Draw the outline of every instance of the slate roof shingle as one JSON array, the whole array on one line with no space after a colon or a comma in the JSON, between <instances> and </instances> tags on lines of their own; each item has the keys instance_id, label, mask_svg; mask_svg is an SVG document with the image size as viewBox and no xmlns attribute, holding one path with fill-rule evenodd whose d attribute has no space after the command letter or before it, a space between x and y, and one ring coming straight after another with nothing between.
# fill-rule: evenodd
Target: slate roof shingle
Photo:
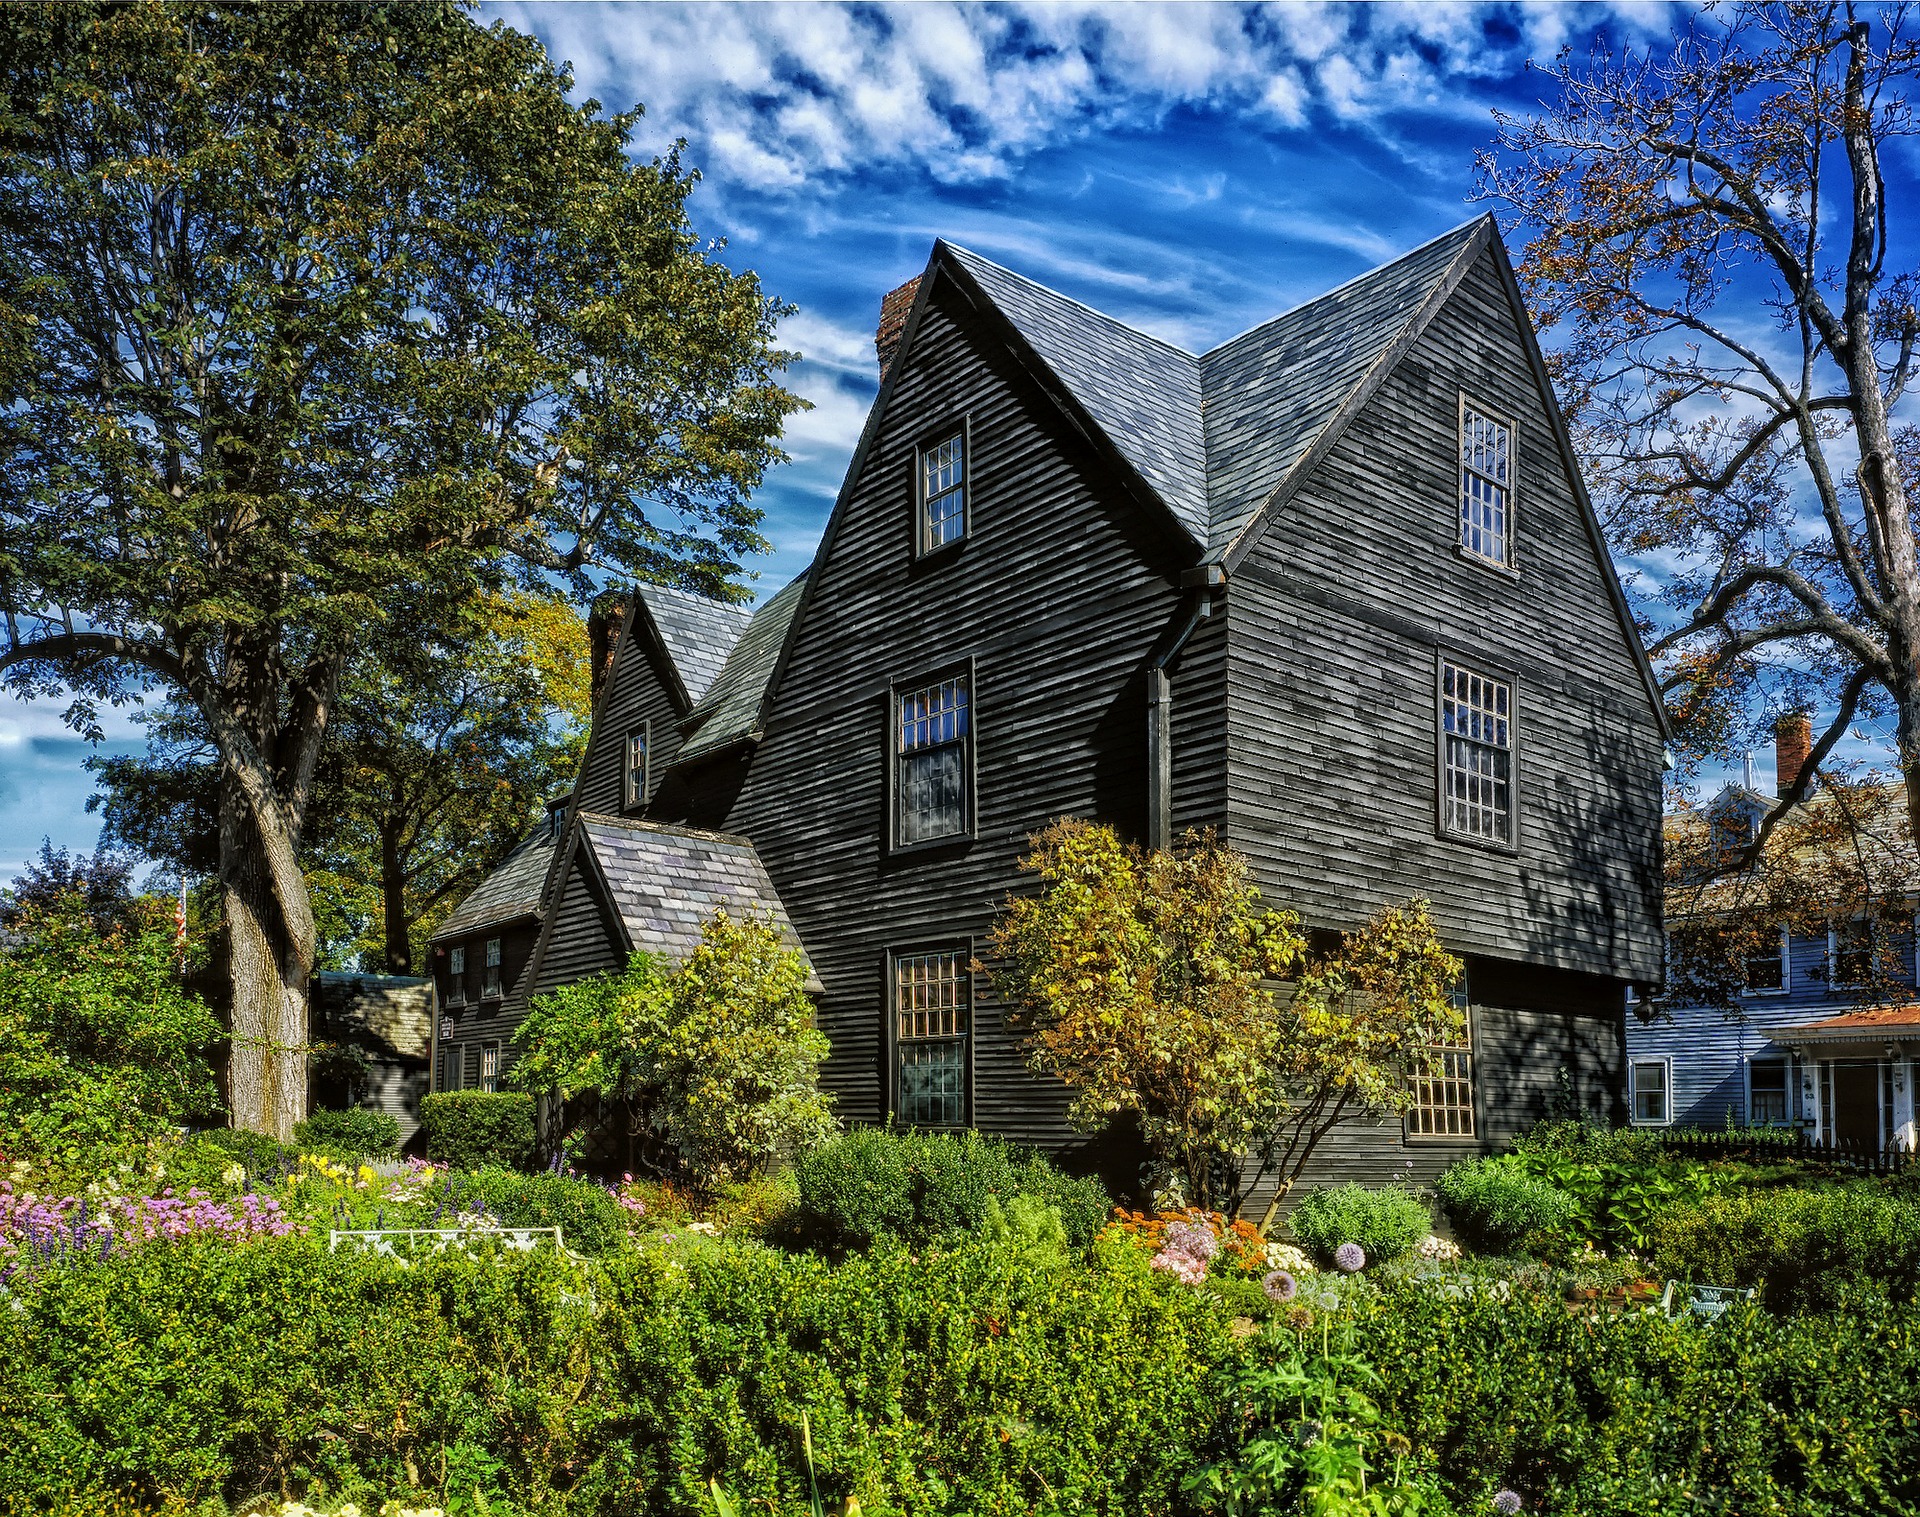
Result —
<instances>
[{"instance_id":1,"label":"slate roof shingle","mask_svg":"<svg viewBox=\"0 0 1920 1517\"><path fill-rule=\"evenodd\" d=\"M697 703L704 697L725 665L726 659L753 618L753 608L730 604L672 587L644 586L638 592L679 674L690 702Z\"/></svg>"},{"instance_id":2,"label":"slate roof shingle","mask_svg":"<svg viewBox=\"0 0 1920 1517\"><path fill-rule=\"evenodd\" d=\"M758 725L763 701L804 588L808 571L804 571L755 611L705 695L687 716L688 735L672 760L676 764L716 751L752 733Z\"/></svg>"},{"instance_id":3,"label":"slate roof shingle","mask_svg":"<svg viewBox=\"0 0 1920 1517\"><path fill-rule=\"evenodd\" d=\"M1196 357L952 244L943 245L1161 498L1199 547L1215 558L1232 544L1393 341L1401 335L1465 247L1484 232L1483 216Z\"/></svg>"},{"instance_id":4,"label":"slate roof shingle","mask_svg":"<svg viewBox=\"0 0 1920 1517\"><path fill-rule=\"evenodd\" d=\"M436 942L537 913L556 841L551 824L544 819L515 845L514 849L461 901L434 932Z\"/></svg>"},{"instance_id":5,"label":"slate roof shingle","mask_svg":"<svg viewBox=\"0 0 1920 1517\"><path fill-rule=\"evenodd\" d=\"M750 911L770 914L791 947L802 947L785 909L752 844L740 837L582 812L577 822L605 881L634 949L678 961L688 956L699 941L701 924L719 908L739 917Z\"/></svg>"}]
</instances>

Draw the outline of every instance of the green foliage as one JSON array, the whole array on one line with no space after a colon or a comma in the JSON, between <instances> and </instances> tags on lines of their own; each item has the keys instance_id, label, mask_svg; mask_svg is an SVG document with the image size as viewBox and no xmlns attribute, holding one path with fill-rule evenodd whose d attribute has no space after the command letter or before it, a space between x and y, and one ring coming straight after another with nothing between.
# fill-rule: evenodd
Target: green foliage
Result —
<instances>
[{"instance_id":1,"label":"green foliage","mask_svg":"<svg viewBox=\"0 0 1920 1517\"><path fill-rule=\"evenodd\" d=\"M984 1230L992 1203L1005 1206L1018 1196L1032 1196L1058 1213L1068 1246L1084 1250L1105 1219L1111 1204L1098 1181L1066 1176L1042 1156L972 1131L955 1134L912 1132L869 1128L853 1130L804 1156L795 1169L801 1223L821 1242L835 1249L864 1249L880 1243L915 1247L952 1242Z\"/></svg>"},{"instance_id":2,"label":"green foliage","mask_svg":"<svg viewBox=\"0 0 1920 1517\"><path fill-rule=\"evenodd\" d=\"M534 1097L521 1092L492 1092L461 1090L430 1093L421 1099L420 1120L429 1157L459 1169L480 1169L491 1165L525 1171L533 1166L537 1149Z\"/></svg>"},{"instance_id":3,"label":"green foliage","mask_svg":"<svg viewBox=\"0 0 1920 1517\"><path fill-rule=\"evenodd\" d=\"M0 955L0 1144L13 1158L142 1139L217 1111L218 1094L208 1057L222 1036L220 1026L203 1002L183 988L168 904L150 899L129 903L103 929L82 892L70 891L47 902L30 904L16 913L13 929L22 940Z\"/></svg>"},{"instance_id":4,"label":"green foliage","mask_svg":"<svg viewBox=\"0 0 1920 1517\"><path fill-rule=\"evenodd\" d=\"M1166 1513L1215 1412L1209 1375L1230 1349L1223 1323L1196 1295L1155 1274L1132 1246L1101 1246L1081 1269L1033 1271L1021 1254L978 1245L913 1260L901 1252L826 1264L755 1247L616 1254L587 1277L553 1254L420 1261L410 1269L294 1244L163 1248L51 1273L19 1293L21 1310L0 1312L0 1506L42 1509L109 1489L186 1503L271 1490L405 1490L416 1472L421 1496L459 1488L443 1471L475 1474L488 1501L553 1512L709 1514L714 1476L745 1511L809 1511L808 1457L830 1510L855 1496L874 1517L938 1517L955 1512Z\"/></svg>"},{"instance_id":5,"label":"green foliage","mask_svg":"<svg viewBox=\"0 0 1920 1517\"><path fill-rule=\"evenodd\" d=\"M996 1195L988 1197L982 1220L982 1235L990 1243L1026 1257L1038 1268L1066 1264L1068 1257L1068 1235L1059 1209L1035 1194L1014 1195L1004 1208Z\"/></svg>"},{"instance_id":6,"label":"green foliage","mask_svg":"<svg viewBox=\"0 0 1920 1517\"><path fill-rule=\"evenodd\" d=\"M389 1113L356 1107L344 1110L315 1112L294 1128L295 1147L358 1157L389 1159L397 1155L401 1141L398 1120Z\"/></svg>"},{"instance_id":7,"label":"green foliage","mask_svg":"<svg viewBox=\"0 0 1920 1517\"><path fill-rule=\"evenodd\" d=\"M1371 1190L1356 1184L1312 1190L1298 1202L1288 1221L1298 1240L1324 1265L1331 1262L1335 1250L1344 1243L1355 1242L1363 1248L1369 1265L1387 1263L1406 1254L1428 1234L1432 1219L1423 1201L1395 1185Z\"/></svg>"},{"instance_id":8,"label":"green foliage","mask_svg":"<svg viewBox=\"0 0 1920 1517\"><path fill-rule=\"evenodd\" d=\"M1183 1488L1205 1511L1221 1511L1228 1517L1262 1517L1268 1513L1301 1512L1316 1517L1438 1517L1452 1511L1429 1472L1409 1468L1406 1439L1384 1426L1374 1394L1383 1379L1367 1362L1351 1353L1253 1358L1235 1375L1229 1400L1236 1420L1228 1435L1239 1444L1231 1456L1189 1475Z\"/></svg>"},{"instance_id":9,"label":"green foliage","mask_svg":"<svg viewBox=\"0 0 1920 1517\"><path fill-rule=\"evenodd\" d=\"M1575 1240L1613 1253L1625 1249L1645 1253L1656 1220L1669 1211L1697 1206L1717 1190L1736 1181L1736 1172L1684 1159L1664 1156L1658 1135L1630 1129L1610 1130L1588 1123L1575 1121L1544 1124L1515 1143L1514 1161L1573 1199L1579 1208L1564 1226Z\"/></svg>"},{"instance_id":10,"label":"green foliage","mask_svg":"<svg viewBox=\"0 0 1920 1517\"><path fill-rule=\"evenodd\" d=\"M508 1169L488 1168L473 1177L473 1192L500 1221L508 1226L560 1227L565 1246L581 1253L600 1255L619 1246L626 1237L626 1214L608 1189L591 1181L560 1174L524 1175Z\"/></svg>"},{"instance_id":11,"label":"green foliage","mask_svg":"<svg viewBox=\"0 0 1920 1517\"><path fill-rule=\"evenodd\" d=\"M1679 1512L1770 1513L1828 1517L1920 1511L1920 1420L1913 1415L1910 1388L1920 1381L1920 1311L1865 1303L1848 1312L1787 1317L1740 1305L1714 1325L1641 1311L1574 1312L1555 1294L1433 1291L1406 1285L1366 1293L1352 1302L1353 1351L1390 1371L1376 1393L1384 1419L1431 1457L1461 1511L1484 1513L1490 1491L1504 1485L1523 1494L1526 1510L1561 1517L1636 1517Z\"/></svg>"},{"instance_id":12,"label":"green foliage","mask_svg":"<svg viewBox=\"0 0 1920 1517\"><path fill-rule=\"evenodd\" d=\"M1906 1198L1875 1182L1858 1182L1844 1187L1813 1189L1782 1187L1724 1192L1696 1206L1670 1208L1651 1224L1649 1246L1654 1267L1663 1275L1697 1283L1761 1287L1769 1304L1781 1309L1830 1310L1854 1292L1876 1293L1904 1303L1920 1297L1920 1199Z\"/></svg>"},{"instance_id":13,"label":"green foliage","mask_svg":"<svg viewBox=\"0 0 1920 1517\"><path fill-rule=\"evenodd\" d=\"M1435 1185L1451 1220L1471 1246L1494 1253L1516 1252L1527 1239L1568 1227L1581 1214L1579 1202L1510 1155L1496 1158L1465 1159L1446 1168Z\"/></svg>"},{"instance_id":14,"label":"green foliage","mask_svg":"<svg viewBox=\"0 0 1920 1517\"><path fill-rule=\"evenodd\" d=\"M830 1045L814 1026L805 962L768 919L751 915L737 921L719 910L703 924L700 943L683 966L671 971L640 955L621 974L582 981L536 998L515 1039L526 1050L509 1077L524 1089L554 1092L565 1100L593 1090L619 1102L649 1157L689 1185L708 1194L826 1140L836 1127L816 1075Z\"/></svg>"}]
</instances>

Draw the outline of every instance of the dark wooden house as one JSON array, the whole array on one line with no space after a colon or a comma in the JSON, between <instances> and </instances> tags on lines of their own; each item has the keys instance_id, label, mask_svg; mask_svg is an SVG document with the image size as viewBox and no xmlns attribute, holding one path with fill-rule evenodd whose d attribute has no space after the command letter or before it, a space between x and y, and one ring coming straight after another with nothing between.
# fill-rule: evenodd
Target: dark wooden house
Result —
<instances>
[{"instance_id":1,"label":"dark wooden house","mask_svg":"<svg viewBox=\"0 0 1920 1517\"><path fill-rule=\"evenodd\" d=\"M1265 896L1326 931L1355 927L1384 905L1424 895L1448 944L1468 961L1469 1044L1436 1052L1408 1122L1347 1128L1325 1147L1321 1175L1426 1174L1537 1119L1560 1088L1600 1116L1621 1116L1626 988L1659 979L1661 712L1497 233L1483 218L1196 357L960 249L937 243L924 274L883 303L880 389L812 567L750 618L705 604L689 651L676 650L667 625L696 616L686 599L649 590L617 656L542 926L540 983L617 962L627 943L592 888L591 813L748 839L821 981L820 1022L835 1046L826 1075L846 1119L976 1127L1075 1152L1102 1146L1065 1126L1063 1092L1029 1075L985 979L968 970L1034 831L1062 814L1098 818L1148 842L1211 826L1250 858ZM686 677L694 646L713 675L702 693Z\"/></svg>"}]
</instances>

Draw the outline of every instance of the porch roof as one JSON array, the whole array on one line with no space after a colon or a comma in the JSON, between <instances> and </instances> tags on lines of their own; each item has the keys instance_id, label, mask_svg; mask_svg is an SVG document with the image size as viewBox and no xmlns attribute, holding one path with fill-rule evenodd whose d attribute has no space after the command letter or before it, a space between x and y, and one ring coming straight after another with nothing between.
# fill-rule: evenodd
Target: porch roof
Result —
<instances>
[{"instance_id":1,"label":"porch roof","mask_svg":"<svg viewBox=\"0 0 1920 1517\"><path fill-rule=\"evenodd\" d=\"M1794 1044L1857 1042L1920 1042L1920 1003L1903 1004L1862 1008L1806 1024L1769 1029L1770 1036L1776 1041Z\"/></svg>"}]
</instances>

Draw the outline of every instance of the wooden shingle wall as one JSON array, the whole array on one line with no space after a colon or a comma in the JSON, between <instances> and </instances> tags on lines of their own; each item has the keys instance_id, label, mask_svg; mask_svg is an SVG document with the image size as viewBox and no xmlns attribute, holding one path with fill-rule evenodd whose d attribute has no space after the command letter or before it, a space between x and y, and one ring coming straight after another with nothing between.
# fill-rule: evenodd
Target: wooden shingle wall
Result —
<instances>
[{"instance_id":1,"label":"wooden shingle wall","mask_svg":"<svg viewBox=\"0 0 1920 1517\"><path fill-rule=\"evenodd\" d=\"M1321 927L1354 927L1380 907L1420 892L1430 897L1439 931L1455 950L1620 979L1658 979L1660 733L1595 548L1582 521L1492 255L1483 254L1427 331L1244 561L1229 587L1230 840L1250 856L1268 893ZM1510 852L1437 837L1436 667L1440 650L1517 684L1519 847ZM1456 553L1458 410L1461 390L1517 425L1516 576L1485 567Z\"/></svg>"},{"instance_id":2,"label":"wooden shingle wall","mask_svg":"<svg viewBox=\"0 0 1920 1517\"><path fill-rule=\"evenodd\" d=\"M912 346L901 356L886 412L824 544L744 793L725 825L752 838L824 984L819 1023L834 1045L825 1077L849 1120L885 1116L886 951L983 942L998 906L1025 879L1016 868L1032 832L1065 813L1111 821L1137 838L1146 820L1146 661L1155 642L1190 603L1172 578L1190 557L1156 508L1127 496L1030 381L996 328L939 276ZM889 687L973 659L978 823L974 841L888 856ZM1221 691L1226 641L1218 618L1197 633L1174 670L1175 825L1220 823L1224 818ZM1062 1090L1028 1075L983 976L975 976L975 1123L984 1130L1068 1145L1084 1141L1064 1127ZM966 416L971 426L970 538L962 547L920 564L912 560L913 448Z\"/></svg>"}]
</instances>

